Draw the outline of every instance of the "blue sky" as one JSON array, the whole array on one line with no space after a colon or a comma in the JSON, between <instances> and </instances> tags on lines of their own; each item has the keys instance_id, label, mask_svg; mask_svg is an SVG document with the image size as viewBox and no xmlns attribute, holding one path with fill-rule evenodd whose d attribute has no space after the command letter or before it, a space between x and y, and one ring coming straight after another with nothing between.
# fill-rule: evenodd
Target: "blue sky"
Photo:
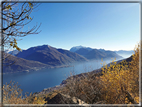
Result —
<instances>
[{"instance_id":1,"label":"blue sky","mask_svg":"<svg viewBox=\"0 0 142 107\"><path fill-rule=\"evenodd\" d=\"M102 48L108 50L133 50L136 44L139 42L140 38L140 7L139 3L41 3L38 9L34 10L32 14L31 13L31 17L34 17L33 21L29 24L29 28L30 28L37 23L39 24L42 23L40 28L41 32L39 34L29 35L25 37L21 38L23 39L18 42L19 47L23 49L27 49L34 46L42 45L46 44L57 48L61 48L69 50L71 47L80 45L93 48L98 48L96 49Z\"/></svg>"}]
</instances>

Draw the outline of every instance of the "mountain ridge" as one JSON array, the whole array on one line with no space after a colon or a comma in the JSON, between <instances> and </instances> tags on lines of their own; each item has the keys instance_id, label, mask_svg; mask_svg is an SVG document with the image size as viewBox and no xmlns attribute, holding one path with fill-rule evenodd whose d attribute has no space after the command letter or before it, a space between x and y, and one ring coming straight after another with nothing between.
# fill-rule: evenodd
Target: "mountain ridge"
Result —
<instances>
[{"instance_id":1,"label":"mountain ridge","mask_svg":"<svg viewBox=\"0 0 142 107\"><path fill-rule=\"evenodd\" d=\"M28 49L24 50L17 55L17 58L16 56L12 56L12 60L15 59L20 58L17 60L20 60L19 64L20 65L16 64L15 68L13 65L11 68L8 69L15 69L16 66L19 68L21 68L22 71L26 69L31 69L35 70L37 68L35 67L34 69L34 64L40 67L43 68L43 67L52 68L64 66L66 66L73 62L78 62L87 61L95 59L99 59L112 58L122 58L122 57L118 55L113 51L106 50L102 49L93 49L89 47L80 46L76 47L78 48L77 51L73 52L64 49L58 48L56 48L49 45L40 45L42 46L37 46L31 47ZM23 62L27 62L28 65L27 65ZM33 64L31 64L32 62ZM22 67L23 65L23 69Z\"/></svg>"},{"instance_id":2,"label":"mountain ridge","mask_svg":"<svg viewBox=\"0 0 142 107\"><path fill-rule=\"evenodd\" d=\"M71 53L73 49L73 52L77 51L78 50L81 48L89 49L90 50L95 49L97 48L92 48L83 46L79 45L81 46L75 46L70 49ZM132 50L117 50L119 51L114 51L112 52L116 52L118 54L132 54L132 51L134 54L134 51ZM103 51L110 51L112 50L106 50L101 48L96 50ZM74 51L74 50L75 50L75 51Z\"/></svg>"},{"instance_id":3,"label":"mountain ridge","mask_svg":"<svg viewBox=\"0 0 142 107\"><path fill-rule=\"evenodd\" d=\"M95 49L87 47L81 47L79 48L74 52L77 53L81 55L90 60L95 59L99 59L104 58L102 59L111 58L117 58L118 59L123 58L123 57L117 54L113 51L106 50L102 49ZM72 49L71 47L70 51Z\"/></svg>"},{"instance_id":4,"label":"mountain ridge","mask_svg":"<svg viewBox=\"0 0 142 107\"><path fill-rule=\"evenodd\" d=\"M79 55L75 53L71 52L67 50L61 49L57 49L48 45L44 45L40 46L32 47L19 53L17 56L21 58L25 58L24 59L37 61L47 64L55 66L56 65L68 64L76 61L87 61L87 59L82 56Z\"/></svg>"},{"instance_id":5,"label":"mountain ridge","mask_svg":"<svg viewBox=\"0 0 142 107\"><path fill-rule=\"evenodd\" d=\"M41 63L36 61L31 61L21 58L19 58L15 56L5 53L4 54L4 55L8 55L8 57L6 57L6 58L3 62L3 74L8 73L22 72L27 71L25 72L30 71L35 71L46 67L49 68L53 67L46 64ZM11 65L9 65L10 63L11 61Z\"/></svg>"}]
</instances>

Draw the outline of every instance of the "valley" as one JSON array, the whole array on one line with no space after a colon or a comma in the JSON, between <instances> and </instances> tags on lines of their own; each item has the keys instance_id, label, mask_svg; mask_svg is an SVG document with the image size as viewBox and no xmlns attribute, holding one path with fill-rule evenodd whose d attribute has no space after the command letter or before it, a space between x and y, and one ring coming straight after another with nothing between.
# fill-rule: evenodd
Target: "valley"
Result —
<instances>
[{"instance_id":1,"label":"valley","mask_svg":"<svg viewBox=\"0 0 142 107\"><path fill-rule=\"evenodd\" d=\"M123 57L115 53L115 52L102 49L94 49L87 47L89 48L84 48L80 46L80 47L74 50L77 50L73 52L71 47L70 51L68 50L63 49L59 48L60 49L47 45L43 45L41 46L37 46L29 48L30 49L23 50L16 55L11 55L12 52L6 53L4 54L10 54L10 56L5 60L8 60L10 62L15 62L11 65L13 66L4 66L9 64L8 63L4 64L3 68L3 72L4 74L7 73L24 72L27 71L37 71L38 69L47 68L53 68L66 67L71 66L69 65L73 63L84 62L94 60L99 60L103 59L108 60L112 58L116 58L118 61L118 59L122 59Z\"/></svg>"},{"instance_id":2,"label":"valley","mask_svg":"<svg viewBox=\"0 0 142 107\"><path fill-rule=\"evenodd\" d=\"M7 81L7 83L12 80L17 82L22 86L20 87L24 90L23 93L28 92L39 92L46 88L53 87L61 84L63 80L64 80L70 76L79 74L93 71L102 67L101 63L102 55L103 57L104 55L103 60L107 64L109 64L112 59L113 55L117 57L116 60L120 60L124 58L111 51L100 50L88 48L88 50L85 48L81 48L73 52L67 50L54 48L48 45L44 45L40 46L32 47L26 50L24 50L17 55L16 56L10 55L11 56L7 59L15 63L11 66L5 67L3 67L3 77L3 81L4 85ZM95 56L93 58L89 57L89 53ZM86 51L86 56L82 53L85 53ZM88 58L86 57L88 52ZM29 86L32 85L32 87ZM33 71L35 72L30 72Z\"/></svg>"}]
</instances>

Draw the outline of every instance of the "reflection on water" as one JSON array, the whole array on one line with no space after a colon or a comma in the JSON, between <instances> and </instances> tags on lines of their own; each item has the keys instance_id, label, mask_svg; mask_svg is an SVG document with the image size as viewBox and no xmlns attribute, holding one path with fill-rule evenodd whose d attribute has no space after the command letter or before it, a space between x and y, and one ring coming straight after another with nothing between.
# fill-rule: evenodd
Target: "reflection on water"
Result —
<instances>
[{"instance_id":1,"label":"reflection on water","mask_svg":"<svg viewBox=\"0 0 142 107\"><path fill-rule=\"evenodd\" d=\"M101 63L101 60L94 60L92 61L80 63L77 63L71 64L71 67L63 68L46 69L44 69L37 71L33 72L21 73L7 74L3 75L3 84L11 82L9 81L11 80L17 82L20 86L21 89L23 89L23 93L28 92L32 92L32 93L41 91L45 88L52 87L58 85L64 80L71 75L71 71L74 74L78 74L86 72L89 72L96 69L100 68L103 65L99 64ZM107 64L110 63L111 60L105 60L105 61Z\"/></svg>"}]
</instances>

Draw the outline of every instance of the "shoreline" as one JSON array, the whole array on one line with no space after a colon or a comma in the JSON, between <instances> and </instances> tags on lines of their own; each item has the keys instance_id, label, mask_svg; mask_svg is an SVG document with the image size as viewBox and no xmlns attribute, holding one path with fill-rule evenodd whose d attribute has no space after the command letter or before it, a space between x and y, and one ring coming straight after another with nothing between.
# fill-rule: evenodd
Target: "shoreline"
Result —
<instances>
[{"instance_id":1,"label":"shoreline","mask_svg":"<svg viewBox=\"0 0 142 107\"><path fill-rule=\"evenodd\" d=\"M62 68L73 67L70 65L56 65L58 66L45 67L33 67L30 69L25 70L21 71L13 72L9 72L3 73L3 72L2 70L2 75L12 74L17 73L22 73L33 72L44 69L51 69L58 68Z\"/></svg>"},{"instance_id":2,"label":"shoreline","mask_svg":"<svg viewBox=\"0 0 142 107\"><path fill-rule=\"evenodd\" d=\"M94 70L93 70L89 72L77 74L78 75L74 75L62 80L60 84L59 82L59 85L56 85L52 87L46 87L48 88L43 87L41 90L33 92L34 93L38 94L52 92L50 91L56 90L60 88L64 87L67 82L67 80L71 78L72 76L73 78L77 76L77 77L81 77L83 75L87 75L87 73L91 73L89 74L93 73L92 74L101 72L101 69L99 68ZM73 67L70 65L62 65L61 66L57 66L50 68L47 69L58 68ZM123 60L119 60L118 63L121 61ZM40 68L42 69L46 68L45 66L44 68ZM109 62L108 65L110 64ZM125 58L125 60L126 60L126 59ZM38 70L37 69L37 71L38 71ZM32 71L31 70L31 72L32 72ZM15 73L16 73L16 72L15 71ZM21 71L21 73L22 73L22 72ZM9 74L9 73L8 72L8 74Z\"/></svg>"}]
</instances>

